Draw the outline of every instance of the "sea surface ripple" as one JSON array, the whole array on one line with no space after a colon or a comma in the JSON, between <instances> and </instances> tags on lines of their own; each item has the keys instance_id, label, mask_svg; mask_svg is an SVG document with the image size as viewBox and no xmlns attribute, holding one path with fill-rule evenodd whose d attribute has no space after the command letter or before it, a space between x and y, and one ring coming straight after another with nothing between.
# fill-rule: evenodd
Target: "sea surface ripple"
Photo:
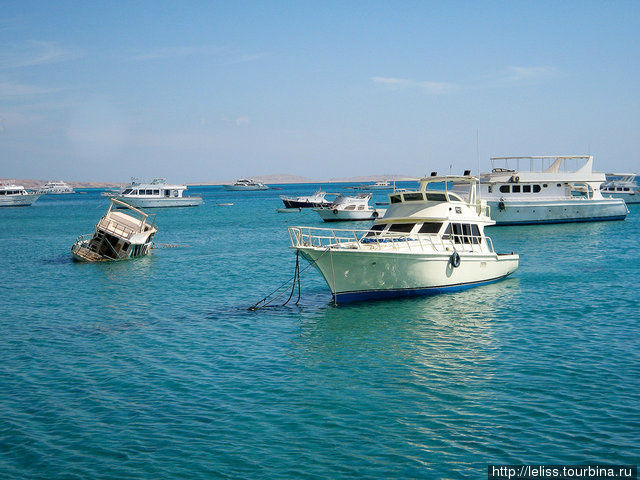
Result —
<instances>
[{"instance_id":1,"label":"sea surface ripple","mask_svg":"<svg viewBox=\"0 0 640 480\"><path fill-rule=\"evenodd\" d=\"M108 204L96 191L67 197L46 196L28 208L0 208L0 380L0 478L66 479L247 478L255 479L396 478L485 478L489 463L639 463L640 427L640 206L631 205L627 221L545 226L495 227L488 230L498 250L521 253L521 266L513 277L498 283L455 294L334 307L323 279L313 270L304 276L301 304L252 312L246 309L292 275L295 259L288 245L287 225L323 226L315 213L277 214L280 193L312 193L316 185L301 185L265 192L224 192L219 186L189 189L204 196L205 205L193 209L156 209L159 232L155 241L189 247L157 250L149 257L112 264L73 264L69 249L77 235L90 232ZM335 227L367 227L365 223Z\"/></svg>"}]
</instances>

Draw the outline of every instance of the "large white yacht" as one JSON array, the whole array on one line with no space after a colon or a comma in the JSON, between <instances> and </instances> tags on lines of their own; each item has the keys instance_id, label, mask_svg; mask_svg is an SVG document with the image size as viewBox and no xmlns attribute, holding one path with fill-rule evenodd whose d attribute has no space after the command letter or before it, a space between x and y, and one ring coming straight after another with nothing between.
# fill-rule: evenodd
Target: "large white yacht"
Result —
<instances>
[{"instance_id":1,"label":"large white yacht","mask_svg":"<svg viewBox=\"0 0 640 480\"><path fill-rule=\"evenodd\" d=\"M601 191L604 197L620 198L624 200L626 204L640 203L640 189L636 180L637 174L612 173L606 173L606 182L601 187Z\"/></svg>"},{"instance_id":2,"label":"large white yacht","mask_svg":"<svg viewBox=\"0 0 640 480\"><path fill-rule=\"evenodd\" d=\"M109 209L96 225L94 234L80 236L74 243L71 249L73 259L77 261L88 262L119 260L141 256L148 254L151 248L153 238L157 230L154 221L149 219L149 215L117 199L112 198ZM115 210L115 208L122 208L127 209L127 213Z\"/></svg>"},{"instance_id":3,"label":"large white yacht","mask_svg":"<svg viewBox=\"0 0 640 480\"><path fill-rule=\"evenodd\" d=\"M227 184L222 186L226 189L224 190L235 191L246 191L265 190L269 189L269 187L260 182L255 181L247 179L239 179L233 184Z\"/></svg>"},{"instance_id":4,"label":"large white yacht","mask_svg":"<svg viewBox=\"0 0 640 480\"><path fill-rule=\"evenodd\" d=\"M164 178L156 178L149 182L145 182L138 179L132 178L132 182L114 197L132 206L140 208L169 207L181 207L202 205L203 201L201 196L183 196L183 192L188 189L186 185L168 184Z\"/></svg>"},{"instance_id":5,"label":"large white yacht","mask_svg":"<svg viewBox=\"0 0 640 480\"><path fill-rule=\"evenodd\" d=\"M288 228L293 248L317 268L326 280L336 303L391 297L423 295L456 291L499 280L513 273L518 268L519 258L517 254L495 254L491 238L484 236L484 227L495 223L488 215L487 203L477 198L478 179L471 177L455 177L429 177L421 179L419 191L390 194L390 206L384 217L377 219L369 230L344 230L298 226ZM467 183L468 189L465 195L446 190L448 182ZM445 184L444 190L433 190L426 188L432 183Z\"/></svg>"},{"instance_id":6,"label":"large white yacht","mask_svg":"<svg viewBox=\"0 0 640 480\"><path fill-rule=\"evenodd\" d=\"M492 171L481 175L480 198L487 201L492 219L499 225L534 224L615 220L622 220L628 215L628 210L623 200L603 197L600 187L605 180L605 173L593 172L593 156L589 155L579 156L551 156L497 157L491 158ZM579 195L573 195L572 191L583 192ZM454 185L454 191L458 191L458 186Z\"/></svg>"},{"instance_id":7,"label":"large white yacht","mask_svg":"<svg viewBox=\"0 0 640 480\"><path fill-rule=\"evenodd\" d=\"M38 189L38 193L45 194L71 194L75 193L73 189L66 183L62 181L50 181L43 186Z\"/></svg>"},{"instance_id":8,"label":"large white yacht","mask_svg":"<svg viewBox=\"0 0 640 480\"><path fill-rule=\"evenodd\" d=\"M0 207L7 206L5 207L18 206L31 206L40 196L40 194L27 191L23 186L17 185L13 182L0 184Z\"/></svg>"},{"instance_id":9,"label":"large white yacht","mask_svg":"<svg viewBox=\"0 0 640 480\"><path fill-rule=\"evenodd\" d=\"M386 209L377 209L369 207L369 201L372 197L372 193L361 193L354 196L340 195L327 207L314 209L325 222L346 221L361 221L372 220L384 215Z\"/></svg>"}]
</instances>

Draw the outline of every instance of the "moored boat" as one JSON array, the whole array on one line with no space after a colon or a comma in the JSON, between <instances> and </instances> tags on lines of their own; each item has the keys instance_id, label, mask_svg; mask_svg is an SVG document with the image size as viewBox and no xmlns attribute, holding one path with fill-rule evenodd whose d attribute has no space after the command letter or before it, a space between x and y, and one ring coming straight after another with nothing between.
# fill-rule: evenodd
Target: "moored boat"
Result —
<instances>
[{"instance_id":1,"label":"moored boat","mask_svg":"<svg viewBox=\"0 0 640 480\"><path fill-rule=\"evenodd\" d=\"M315 208L328 207L332 202L325 199L327 193L319 189L314 194L305 196L299 196L295 197L291 196L280 196L286 208Z\"/></svg>"},{"instance_id":2,"label":"moored boat","mask_svg":"<svg viewBox=\"0 0 640 480\"><path fill-rule=\"evenodd\" d=\"M640 189L636 180L637 175L635 174L609 173L605 175L607 180L601 187L601 191L604 197L618 198L622 199L628 204L640 203Z\"/></svg>"},{"instance_id":3,"label":"moored boat","mask_svg":"<svg viewBox=\"0 0 640 480\"><path fill-rule=\"evenodd\" d=\"M4 184L0 184L0 207L29 206L33 204L40 196L40 194L27 191L23 186L17 185L12 181Z\"/></svg>"},{"instance_id":4,"label":"moored boat","mask_svg":"<svg viewBox=\"0 0 640 480\"><path fill-rule=\"evenodd\" d=\"M39 188L37 192L41 194L53 194L57 195L64 194L73 194L76 192L68 184L62 181L50 181L43 186Z\"/></svg>"},{"instance_id":5,"label":"moored boat","mask_svg":"<svg viewBox=\"0 0 640 480\"><path fill-rule=\"evenodd\" d=\"M306 227L288 227L292 247L321 272L336 303L372 299L433 294L461 290L502 279L517 270L519 259L517 254L496 254L491 239L484 234L484 227L496 223L489 217L486 202L477 198L478 179L472 177L429 177L421 179L419 191L391 194L391 204L384 217L377 219L369 230L353 230ZM447 182L467 183L469 189L466 197L446 189ZM445 190L428 190L430 183L445 183Z\"/></svg>"},{"instance_id":6,"label":"moored boat","mask_svg":"<svg viewBox=\"0 0 640 480\"><path fill-rule=\"evenodd\" d=\"M605 180L604 173L593 171L593 156L583 155L581 156L552 156L496 157L492 158L492 171L481 175L479 197L486 201L490 209L491 218L499 225L514 225L615 220L622 220L628 215L628 210L623 200L603 197L600 187ZM573 196L572 192L582 192ZM453 190L457 190L458 186L454 185ZM460 188L464 190L464 184Z\"/></svg>"},{"instance_id":7,"label":"moored boat","mask_svg":"<svg viewBox=\"0 0 640 480\"><path fill-rule=\"evenodd\" d=\"M260 182L255 181L247 179L239 179L233 184L227 184L223 185L224 189L230 191L248 191L265 190L269 189L269 187Z\"/></svg>"},{"instance_id":8,"label":"moored boat","mask_svg":"<svg viewBox=\"0 0 640 480\"><path fill-rule=\"evenodd\" d=\"M131 184L126 187L114 197L129 205L140 208L173 207L180 207L197 206L202 204L203 200L201 196L184 196L183 194L187 189L187 185L172 184L168 184L165 178L157 178L149 182L144 182L133 178Z\"/></svg>"},{"instance_id":9,"label":"moored boat","mask_svg":"<svg viewBox=\"0 0 640 480\"><path fill-rule=\"evenodd\" d=\"M373 197L371 193L365 194L361 193L354 196L340 195L328 206L324 208L316 208L314 209L325 222L346 221L361 221L372 220L384 215L386 209L377 209L369 207L369 200Z\"/></svg>"},{"instance_id":10,"label":"moored boat","mask_svg":"<svg viewBox=\"0 0 640 480\"><path fill-rule=\"evenodd\" d=\"M99 221L93 234L78 236L71 249L72 255L75 261L91 262L119 260L146 255L151 249L153 237L158 230L153 221L149 221L150 215L124 202L112 198L108 211ZM127 209L127 213L115 209L117 208Z\"/></svg>"}]
</instances>

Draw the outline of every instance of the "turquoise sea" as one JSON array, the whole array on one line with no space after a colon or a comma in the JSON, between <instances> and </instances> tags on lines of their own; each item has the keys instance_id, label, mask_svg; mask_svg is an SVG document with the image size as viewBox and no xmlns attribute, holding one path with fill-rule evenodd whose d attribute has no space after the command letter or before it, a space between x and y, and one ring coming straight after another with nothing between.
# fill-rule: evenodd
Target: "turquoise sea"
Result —
<instances>
[{"instance_id":1,"label":"turquoise sea","mask_svg":"<svg viewBox=\"0 0 640 480\"><path fill-rule=\"evenodd\" d=\"M288 246L287 225L323 225L315 213L278 214L279 195L312 193L317 185L289 185L280 191L226 192L220 187L191 188L190 192L203 194L206 204L196 208L155 210L159 227L156 241L189 247L156 250L152 256L118 263L84 264L72 263L69 250L76 236L90 232L109 204L97 191L71 196L45 196L29 208L0 208L0 470L1 479L283 479L374 478L485 479L488 463L640 463L640 205L632 205L626 221L544 226L494 227L488 230L498 251L521 253L520 269L505 281L455 294L334 306L322 277L312 270L303 278L301 304L252 312L246 309L292 275L296 258ZM368 224L334 224L349 228Z\"/></svg>"}]
</instances>

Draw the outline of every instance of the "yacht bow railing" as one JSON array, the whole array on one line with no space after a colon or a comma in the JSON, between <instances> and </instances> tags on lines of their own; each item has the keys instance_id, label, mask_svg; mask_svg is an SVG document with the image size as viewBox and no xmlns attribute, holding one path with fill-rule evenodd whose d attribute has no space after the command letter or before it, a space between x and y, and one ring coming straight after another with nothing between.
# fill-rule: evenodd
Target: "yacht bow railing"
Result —
<instances>
[{"instance_id":1,"label":"yacht bow railing","mask_svg":"<svg viewBox=\"0 0 640 480\"><path fill-rule=\"evenodd\" d=\"M428 234L413 234L393 232L382 232L369 230L347 229L338 229L301 226L287 227L293 248L306 247L360 250L389 250L418 253L423 252L469 251L476 252L495 253L491 237L460 234L453 234L447 237Z\"/></svg>"}]
</instances>

